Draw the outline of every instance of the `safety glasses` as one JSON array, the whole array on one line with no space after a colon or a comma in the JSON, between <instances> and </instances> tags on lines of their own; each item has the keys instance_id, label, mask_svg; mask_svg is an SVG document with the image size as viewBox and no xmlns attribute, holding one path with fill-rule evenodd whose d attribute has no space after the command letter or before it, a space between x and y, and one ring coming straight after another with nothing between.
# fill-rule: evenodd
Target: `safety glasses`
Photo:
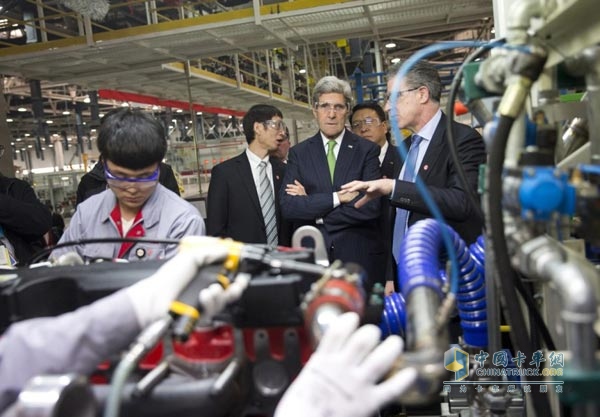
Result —
<instances>
[{"instance_id":1,"label":"safety glasses","mask_svg":"<svg viewBox=\"0 0 600 417\"><path fill-rule=\"evenodd\" d=\"M124 189L128 188L133 187L140 189L148 189L156 185L158 181L159 177L160 168L158 167L153 173L148 176L144 177L130 178L121 177L117 176L111 172L106 163L104 166L105 177L108 185L115 188Z\"/></svg>"},{"instance_id":2,"label":"safety glasses","mask_svg":"<svg viewBox=\"0 0 600 417\"><path fill-rule=\"evenodd\" d=\"M356 120L352 122L351 126L353 130L361 130L363 127L368 128L380 126L383 122L376 118L367 117L363 120Z\"/></svg>"}]
</instances>

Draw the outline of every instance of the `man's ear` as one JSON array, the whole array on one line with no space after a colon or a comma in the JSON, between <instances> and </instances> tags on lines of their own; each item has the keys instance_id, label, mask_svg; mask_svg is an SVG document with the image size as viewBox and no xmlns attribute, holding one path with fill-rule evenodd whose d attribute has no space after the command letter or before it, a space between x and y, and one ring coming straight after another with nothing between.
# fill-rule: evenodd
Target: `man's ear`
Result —
<instances>
[{"instance_id":1,"label":"man's ear","mask_svg":"<svg viewBox=\"0 0 600 417\"><path fill-rule=\"evenodd\" d=\"M253 128L255 135L261 131L261 127L265 128L264 127L263 124L259 122L254 122Z\"/></svg>"},{"instance_id":2,"label":"man's ear","mask_svg":"<svg viewBox=\"0 0 600 417\"><path fill-rule=\"evenodd\" d=\"M419 99L420 103L425 103L429 101L430 101L430 93L429 89L425 86L420 86L418 92L420 100Z\"/></svg>"}]
</instances>

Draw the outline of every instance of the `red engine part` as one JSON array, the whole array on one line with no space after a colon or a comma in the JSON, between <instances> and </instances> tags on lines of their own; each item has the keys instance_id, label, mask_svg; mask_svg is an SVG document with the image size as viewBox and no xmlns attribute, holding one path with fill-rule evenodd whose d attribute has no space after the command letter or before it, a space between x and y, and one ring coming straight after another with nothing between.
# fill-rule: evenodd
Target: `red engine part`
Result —
<instances>
[{"instance_id":1,"label":"red engine part","mask_svg":"<svg viewBox=\"0 0 600 417\"><path fill-rule=\"evenodd\" d=\"M217 368L221 365L225 365L233 357L235 350L234 333L232 327L227 325L214 328L196 329L185 343L173 343L173 350L178 360L190 363L190 365L200 364L213 365ZM269 340L269 349L274 360L282 361L285 355L284 342L285 332L290 328L282 327L262 329L267 332ZM151 370L164 359L165 350L161 342L144 357L138 368L145 372ZM301 360L304 364L313 352L304 328L298 326L296 330L300 345ZM243 329L244 348L248 358L253 363L256 359L254 340L255 332L259 329ZM111 362L106 361L99 366L97 371L90 379L93 384L109 384L109 372L112 368Z\"/></svg>"},{"instance_id":2,"label":"red engine part","mask_svg":"<svg viewBox=\"0 0 600 417\"><path fill-rule=\"evenodd\" d=\"M363 315L365 306L364 301L364 297L361 290L357 285L342 279L330 279L324 285L308 305L305 314L305 323L310 324L312 321L317 310L325 304L332 304L337 306L343 311L347 312L352 311L357 313L361 316Z\"/></svg>"}]
</instances>

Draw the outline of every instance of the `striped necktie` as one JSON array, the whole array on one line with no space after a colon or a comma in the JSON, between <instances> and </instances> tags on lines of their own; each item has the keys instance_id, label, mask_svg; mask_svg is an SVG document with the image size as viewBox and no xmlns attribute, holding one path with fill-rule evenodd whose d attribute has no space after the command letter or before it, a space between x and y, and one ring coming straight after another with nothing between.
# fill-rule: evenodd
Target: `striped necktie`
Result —
<instances>
[{"instance_id":1,"label":"striped necktie","mask_svg":"<svg viewBox=\"0 0 600 417\"><path fill-rule=\"evenodd\" d=\"M267 244L274 246L278 244L277 225L274 198L273 193L266 169L268 164L264 161L259 162L259 199L264 221L267 240Z\"/></svg>"},{"instance_id":2,"label":"striped necktie","mask_svg":"<svg viewBox=\"0 0 600 417\"><path fill-rule=\"evenodd\" d=\"M416 164L419 151L419 145L423 138L417 135L413 135L412 138L411 143L404 166L404 171L400 179L404 181L414 182L417 170ZM406 231L408 216L408 211L397 207L394 228L392 251L393 255L397 263L399 260L400 246Z\"/></svg>"}]
</instances>

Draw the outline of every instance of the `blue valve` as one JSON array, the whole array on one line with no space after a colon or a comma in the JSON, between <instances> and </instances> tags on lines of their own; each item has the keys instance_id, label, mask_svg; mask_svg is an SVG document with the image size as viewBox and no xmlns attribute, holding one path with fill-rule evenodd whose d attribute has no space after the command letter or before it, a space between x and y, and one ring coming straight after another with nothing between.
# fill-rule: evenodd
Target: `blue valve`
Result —
<instances>
[{"instance_id":1,"label":"blue valve","mask_svg":"<svg viewBox=\"0 0 600 417\"><path fill-rule=\"evenodd\" d=\"M523 176L521 185L519 189L519 200L521 207L521 213L524 219L545 221L549 220L554 212L563 215L573 215L575 210L575 203L576 191L574 187L568 183L568 176L566 172L561 172L551 167L525 167L523 170Z\"/></svg>"}]
</instances>

